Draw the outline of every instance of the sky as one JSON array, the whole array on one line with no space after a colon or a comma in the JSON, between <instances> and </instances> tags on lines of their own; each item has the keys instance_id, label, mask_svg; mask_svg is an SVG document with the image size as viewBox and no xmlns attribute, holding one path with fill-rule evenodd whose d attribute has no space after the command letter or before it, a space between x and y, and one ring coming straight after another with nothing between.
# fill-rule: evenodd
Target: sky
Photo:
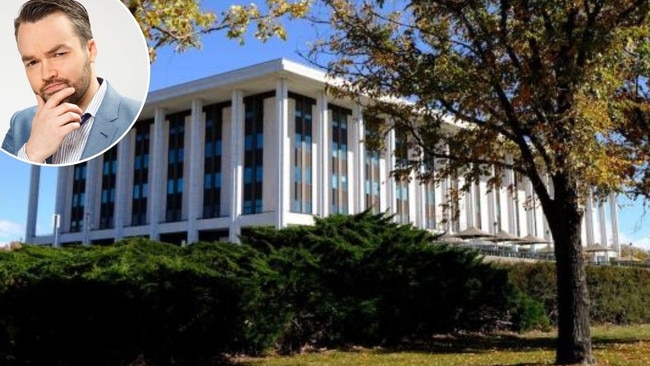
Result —
<instances>
[{"instance_id":1,"label":"sky","mask_svg":"<svg viewBox=\"0 0 650 366\"><path fill-rule=\"evenodd\" d=\"M286 41L276 39L263 43L249 37L243 46L236 41L227 39L224 33L213 33L202 38L203 45L202 49L192 49L179 54L168 48L158 50L157 60L151 66L149 91L156 90L277 58L286 58L296 62L306 63L298 53L308 51L310 43L316 39L317 31L305 21L286 22L288 37ZM29 191L30 165L18 161L2 152L0 156L0 245L24 238ZM619 239L621 243L631 243L636 247L640 247L650 250L650 213L646 214L642 204L619 198ZM52 230L52 216L54 212L54 201L56 185L56 168L42 167L38 207L37 234L50 234ZM0 38L4 47L16 47L12 37L9 44L4 43L7 38ZM6 71L7 57L4 57L0 63ZM6 28L3 23L0 32Z\"/></svg>"}]
</instances>

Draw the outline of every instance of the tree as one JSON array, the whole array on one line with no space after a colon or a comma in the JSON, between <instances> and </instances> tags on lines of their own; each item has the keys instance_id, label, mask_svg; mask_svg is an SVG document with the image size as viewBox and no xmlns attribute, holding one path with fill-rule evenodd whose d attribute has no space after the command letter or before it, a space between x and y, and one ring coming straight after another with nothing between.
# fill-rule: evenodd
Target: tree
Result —
<instances>
[{"instance_id":1,"label":"tree","mask_svg":"<svg viewBox=\"0 0 650 366\"><path fill-rule=\"evenodd\" d=\"M226 31L229 38L239 39L242 44L249 26L253 23L256 27L255 36L263 41L275 36L285 39L286 33L279 19L286 16L293 18L304 17L309 9L310 0L267 0L262 8L253 3L249 5L232 5L218 15L211 11L202 10L199 6L199 0L177 0L172 2L163 0L122 0L140 25L149 45L151 62L155 61L156 49L165 46L174 46L177 52L193 47L200 47L200 36L217 31Z\"/></svg>"},{"instance_id":2,"label":"tree","mask_svg":"<svg viewBox=\"0 0 650 366\"><path fill-rule=\"evenodd\" d=\"M444 0L370 1L322 0L331 10L330 21L320 20L332 28L329 37L316 44L309 57L315 64L324 65L320 58L324 53L328 58L325 66L330 74L348 82L336 88L336 95L369 97L361 101L367 116L383 116L386 123L383 130L395 129L407 132L412 154L407 165L420 179L437 181L450 176L461 176L468 185L482 176L489 176L491 185L500 186L503 172L512 170L528 177L548 222L555 244L558 309L558 336L556 362L560 364L594 364L589 325L589 300L580 234L584 200L592 193L599 198L613 192L626 192L647 197L650 192L648 78L648 41L650 37L649 0L629 0L613 1L591 0L533 2L524 0ZM436 164L435 171L427 170L433 160ZM396 97L409 103L394 103Z\"/></svg>"}]
</instances>

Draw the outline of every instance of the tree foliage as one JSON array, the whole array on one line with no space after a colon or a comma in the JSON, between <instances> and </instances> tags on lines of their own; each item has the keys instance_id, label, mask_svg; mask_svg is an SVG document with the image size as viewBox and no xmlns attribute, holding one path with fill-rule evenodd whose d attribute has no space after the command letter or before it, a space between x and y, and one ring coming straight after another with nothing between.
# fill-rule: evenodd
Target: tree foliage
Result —
<instances>
[{"instance_id":1,"label":"tree foliage","mask_svg":"<svg viewBox=\"0 0 650 366\"><path fill-rule=\"evenodd\" d=\"M560 173L574 176L582 194L595 187L604 192L618 191L622 188L640 188L648 184L640 174L647 171L648 151L648 41L650 36L647 1L600 2L592 1L531 3L522 1L405 1L403 8L391 2L390 11L377 8L385 2L328 0L332 10L330 24L335 33L316 47L312 56L322 53L335 54L335 59L326 65L331 74L348 80L347 88L337 90L355 97L361 92L374 99L366 108L368 114L390 116L395 126L410 132L415 153L411 157L411 165L424 164L432 157L446 158L439 161L436 179L461 172L470 181L482 174L492 175L492 166L513 169L527 175L536 185L545 183L544 177ZM466 129L439 129L452 120ZM410 104L395 104L391 97L406 99Z\"/></svg>"},{"instance_id":2,"label":"tree foliage","mask_svg":"<svg viewBox=\"0 0 650 366\"><path fill-rule=\"evenodd\" d=\"M198 0L177 0L173 1L157 0L122 0L141 26L144 35L148 42L151 59L152 63L155 59L157 49L164 46L173 46L177 52L192 47L201 47L200 36L217 31L226 31L229 38L237 39L242 43L249 27L255 27L254 36L263 41L275 36L285 40L286 33L280 21L282 17L297 18L305 16L309 8L309 0L266 0L262 6L252 3L245 5L232 5L218 14L214 11L202 10Z\"/></svg>"},{"instance_id":3,"label":"tree foliage","mask_svg":"<svg viewBox=\"0 0 650 366\"><path fill-rule=\"evenodd\" d=\"M557 363L594 363L589 334L588 293L580 235L584 201L594 192L600 198L611 192L623 192L648 197L650 174L648 76L648 40L650 36L650 3L646 0L605 1L597 0L531 2L522 0L445 0L435 1L413 0L403 2L323 0L331 8L331 35L316 46L312 55L314 63L322 53L334 58L326 64L329 73L348 82L335 89L336 94L359 99L367 115L382 117L388 122L382 131L394 129L408 132L411 154L406 171L426 180L439 181L448 177L463 177L466 189L479 178L488 177L491 186L501 186L508 170L527 176L546 216L555 244L559 317ZM396 98L409 103L395 103Z\"/></svg>"}]
</instances>

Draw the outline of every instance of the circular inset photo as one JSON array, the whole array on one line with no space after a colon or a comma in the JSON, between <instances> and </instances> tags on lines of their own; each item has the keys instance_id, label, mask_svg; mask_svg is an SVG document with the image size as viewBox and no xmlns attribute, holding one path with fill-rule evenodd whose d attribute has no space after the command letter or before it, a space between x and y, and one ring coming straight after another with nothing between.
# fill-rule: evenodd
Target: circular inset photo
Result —
<instances>
[{"instance_id":1,"label":"circular inset photo","mask_svg":"<svg viewBox=\"0 0 650 366\"><path fill-rule=\"evenodd\" d=\"M2 151L30 164L62 166L76 164L98 156L119 142L129 131L141 112L149 88L150 68L148 48L141 29L125 5L119 0L3 0L3 11L0 17L0 44L4 45L3 69L8 80L0 90L0 136Z\"/></svg>"}]
</instances>

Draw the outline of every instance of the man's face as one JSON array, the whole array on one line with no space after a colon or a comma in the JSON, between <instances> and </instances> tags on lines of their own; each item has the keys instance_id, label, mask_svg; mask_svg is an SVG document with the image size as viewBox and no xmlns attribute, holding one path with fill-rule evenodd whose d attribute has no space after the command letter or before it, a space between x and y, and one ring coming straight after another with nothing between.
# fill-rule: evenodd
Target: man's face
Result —
<instances>
[{"instance_id":1,"label":"man's face","mask_svg":"<svg viewBox=\"0 0 650 366\"><path fill-rule=\"evenodd\" d=\"M34 23L22 23L18 29L17 38L18 49L23 61L28 79L34 93L38 94L46 101L56 92L67 87L75 87L75 93L64 101L76 104L87 103L90 99L86 94L93 76L91 65L96 56L96 47L93 39L82 45L75 31L72 23L61 11L49 15Z\"/></svg>"}]
</instances>

